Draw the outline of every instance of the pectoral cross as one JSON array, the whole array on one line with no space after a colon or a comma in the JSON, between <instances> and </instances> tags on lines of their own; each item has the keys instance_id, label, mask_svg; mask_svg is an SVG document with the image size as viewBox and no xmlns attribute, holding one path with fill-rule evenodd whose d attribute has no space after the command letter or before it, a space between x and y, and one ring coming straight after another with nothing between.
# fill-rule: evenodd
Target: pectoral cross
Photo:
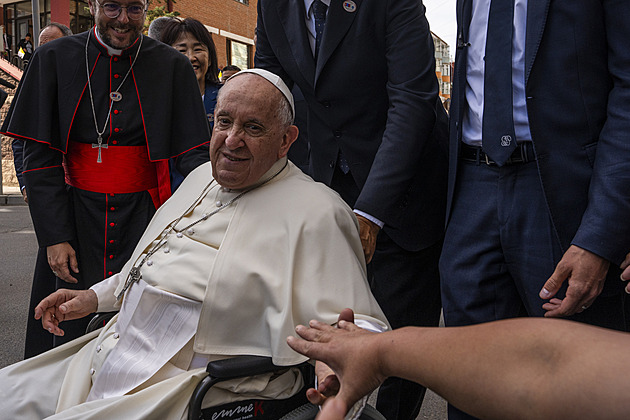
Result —
<instances>
[{"instance_id":1,"label":"pectoral cross","mask_svg":"<svg viewBox=\"0 0 630 420\"><path fill-rule=\"evenodd\" d=\"M116 296L117 301L121 299L130 286L134 283L138 282L142 277L142 275L139 268L137 267L133 267L130 271L127 279L123 288L120 293Z\"/></svg>"},{"instance_id":2,"label":"pectoral cross","mask_svg":"<svg viewBox=\"0 0 630 420\"><path fill-rule=\"evenodd\" d=\"M101 135L99 135L97 141L99 143L92 143L92 148L99 148L98 152L97 163L102 163L102 161L101 152L102 148L108 149L108 144L103 144L102 141L103 141Z\"/></svg>"}]
</instances>

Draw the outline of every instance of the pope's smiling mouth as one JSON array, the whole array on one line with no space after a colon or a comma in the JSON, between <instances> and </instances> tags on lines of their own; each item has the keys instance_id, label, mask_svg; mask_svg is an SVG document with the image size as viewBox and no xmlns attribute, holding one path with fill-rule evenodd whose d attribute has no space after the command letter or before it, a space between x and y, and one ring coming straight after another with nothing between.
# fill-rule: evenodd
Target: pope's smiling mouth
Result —
<instances>
[{"instance_id":1,"label":"pope's smiling mouth","mask_svg":"<svg viewBox=\"0 0 630 420\"><path fill-rule=\"evenodd\" d=\"M228 160L237 162L239 161L243 161L248 160L243 158L238 158L226 155L224 155Z\"/></svg>"}]
</instances>

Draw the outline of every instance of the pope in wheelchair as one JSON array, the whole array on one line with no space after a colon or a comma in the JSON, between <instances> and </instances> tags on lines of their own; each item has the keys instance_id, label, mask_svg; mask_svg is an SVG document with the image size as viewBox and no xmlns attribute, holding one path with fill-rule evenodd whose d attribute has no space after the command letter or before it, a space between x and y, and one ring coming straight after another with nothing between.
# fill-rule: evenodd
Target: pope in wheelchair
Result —
<instances>
[{"instance_id":1,"label":"pope in wheelchair","mask_svg":"<svg viewBox=\"0 0 630 420\"><path fill-rule=\"evenodd\" d=\"M123 270L86 290L59 290L39 303L35 315L52 334L63 335L63 321L83 317L95 312L119 311L103 328L45 353L0 370L0 412L5 419L186 419L189 401L210 361L244 355L267 356L278 366L294 366L308 359L287 347L286 337L293 334L295 326L316 318L333 325L345 306L355 308L357 324L376 330L388 329L387 322L367 285L365 264L356 218L336 193L305 175L285 157L299 130L292 124L294 111L292 93L277 75L256 68L237 73L219 90L210 149L211 162L197 168L155 215ZM203 406L214 406L252 399L285 400L299 395L306 384L299 368L288 368L283 371L224 381L211 388L203 399Z\"/></svg>"}]
</instances>

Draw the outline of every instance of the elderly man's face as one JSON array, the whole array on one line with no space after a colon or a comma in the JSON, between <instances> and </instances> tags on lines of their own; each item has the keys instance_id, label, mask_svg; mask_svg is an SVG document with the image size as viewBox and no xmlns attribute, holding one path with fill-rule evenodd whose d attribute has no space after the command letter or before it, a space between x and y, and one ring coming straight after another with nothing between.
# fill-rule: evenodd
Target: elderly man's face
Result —
<instances>
[{"instance_id":1,"label":"elderly man's face","mask_svg":"<svg viewBox=\"0 0 630 420\"><path fill-rule=\"evenodd\" d=\"M95 19L98 30L103 42L115 49L124 49L132 45L141 33L146 15L144 12L140 19L130 19L127 8L120 9L120 13L116 18L111 18L107 16L104 9L116 5L123 7L139 7L146 8L146 0L88 0L90 10Z\"/></svg>"},{"instance_id":2,"label":"elderly man's face","mask_svg":"<svg viewBox=\"0 0 630 420\"><path fill-rule=\"evenodd\" d=\"M298 131L296 126L284 126L278 117L279 103L284 99L281 93L267 80L255 74L243 74L227 82L221 90L215 111L215 120L210 149L210 158L212 163L213 175L217 182L224 187L235 189L243 189L255 184L271 167L276 161L286 155L290 146L297 137Z\"/></svg>"},{"instance_id":3,"label":"elderly man's face","mask_svg":"<svg viewBox=\"0 0 630 420\"><path fill-rule=\"evenodd\" d=\"M63 37L64 35L60 29L55 26L49 26L42 31L39 36L39 46L43 45L48 42Z\"/></svg>"}]
</instances>

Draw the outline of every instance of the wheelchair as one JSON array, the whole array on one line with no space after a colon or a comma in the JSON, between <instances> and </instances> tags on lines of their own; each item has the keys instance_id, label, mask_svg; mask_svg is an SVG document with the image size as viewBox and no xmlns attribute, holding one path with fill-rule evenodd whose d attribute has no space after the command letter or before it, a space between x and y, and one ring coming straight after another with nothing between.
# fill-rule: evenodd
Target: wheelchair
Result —
<instances>
[{"instance_id":1,"label":"wheelchair","mask_svg":"<svg viewBox=\"0 0 630 420\"><path fill-rule=\"evenodd\" d=\"M187 420L245 420L249 419L264 420L313 420L319 411L319 407L308 402L305 395L306 389L314 383L314 370L312 365L306 362L296 366L280 366L274 365L271 358L259 356L241 356L209 362L206 369L208 375L201 380L194 391L189 401ZM298 368L304 379L305 386L296 395L284 400L271 400L255 399L235 402L201 409L202 403L205 395L213 385L224 381L269 373L280 373L289 368ZM102 327L117 313L115 312L96 314L89 323L86 332L90 332ZM366 405L359 419L364 420L387 420L379 412L370 405Z\"/></svg>"}]
</instances>

